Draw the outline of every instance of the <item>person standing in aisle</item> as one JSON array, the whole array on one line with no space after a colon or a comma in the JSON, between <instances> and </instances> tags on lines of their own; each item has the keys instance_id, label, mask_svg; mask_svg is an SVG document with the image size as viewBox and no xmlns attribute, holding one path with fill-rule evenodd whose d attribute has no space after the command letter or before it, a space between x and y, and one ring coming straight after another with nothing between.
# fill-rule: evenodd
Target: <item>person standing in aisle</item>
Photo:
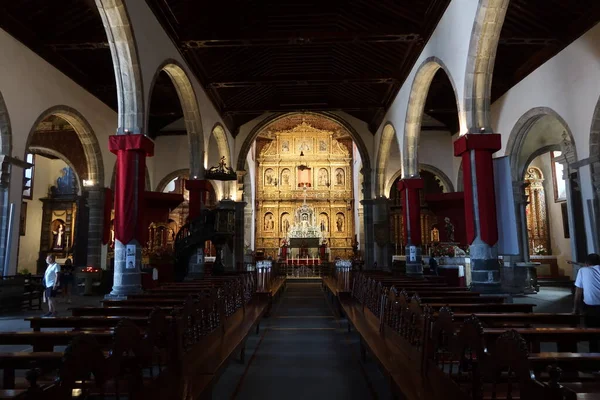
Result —
<instances>
[{"instance_id":1,"label":"person standing in aisle","mask_svg":"<svg viewBox=\"0 0 600 400\"><path fill-rule=\"evenodd\" d=\"M45 288L44 295L48 305L49 311L44 317L57 316L55 300L57 293L57 289L59 284L60 266L58 263L56 263L54 255L48 255L46 259L48 266L46 270L44 275L44 279L43 283Z\"/></svg>"},{"instance_id":2,"label":"person standing in aisle","mask_svg":"<svg viewBox=\"0 0 600 400\"><path fill-rule=\"evenodd\" d=\"M600 255L596 254L589 254L586 258L585 266L578 271L575 283L575 291L573 312L577 314L583 311L586 326L596 328L600 327ZM600 350L598 340L591 340L589 352L595 353Z\"/></svg>"}]
</instances>

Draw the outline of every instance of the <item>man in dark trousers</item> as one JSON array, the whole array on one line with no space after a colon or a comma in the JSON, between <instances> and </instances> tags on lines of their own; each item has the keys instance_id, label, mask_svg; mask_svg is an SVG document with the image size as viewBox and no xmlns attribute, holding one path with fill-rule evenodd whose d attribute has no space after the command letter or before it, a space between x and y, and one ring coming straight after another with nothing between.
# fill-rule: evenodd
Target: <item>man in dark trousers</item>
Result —
<instances>
[{"instance_id":1,"label":"man in dark trousers","mask_svg":"<svg viewBox=\"0 0 600 400\"><path fill-rule=\"evenodd\" d=\"M589 254L586 258L585 266L578 271L575 283L576 290L575 291L573 312L578 314L583 311L586 326L595 328L600 327L600 255L596 254ZM597 339L590 342L590 352L595 353L599 351L599 345Z\"/></svg>"}]
</instances>

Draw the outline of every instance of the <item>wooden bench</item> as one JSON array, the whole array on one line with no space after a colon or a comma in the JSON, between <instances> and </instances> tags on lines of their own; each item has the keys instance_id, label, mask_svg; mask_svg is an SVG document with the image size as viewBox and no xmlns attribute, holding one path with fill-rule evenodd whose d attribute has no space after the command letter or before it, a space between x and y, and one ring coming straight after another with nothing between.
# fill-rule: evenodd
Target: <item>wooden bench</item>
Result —
<instances>
[{"instance_id":1,"label":"wooden bench","mask_svg":"<svg viewBox=\"0 0 600 400\"><path fill-rule=\"evenodd\" d=\"M111 316L122 317L148 316L156 307L167 313L171 313L174 309L176 311L181 309L181 307L159 307L157 306L153 307L151 301L144 306L126 306L104 307L95 307L91 306L85 307L74 307L69 309L71 312L73 317L94 316L102 316L107 317Z\"/></svg>"},{"instance_id":2,"label":"wooden bench","mask_svg":"<svg viewBox=\"0 0 600 400\"><path fill-rule=\"evenodd\" d=\"M54 317L50 318L42 317L33 317L25 318L30 324L31 329L35 332L39 332L41 329L54 328L71 328L77 330L83 330L91 328L113 329L123 318L123 316L110 316L94 317L88 316L80 317ZM127 319L139 327L143 329L148 325L148 317L141 316L129 317ZM0 344L2 344L1 339Z\"/></svg>"}]
</instances>

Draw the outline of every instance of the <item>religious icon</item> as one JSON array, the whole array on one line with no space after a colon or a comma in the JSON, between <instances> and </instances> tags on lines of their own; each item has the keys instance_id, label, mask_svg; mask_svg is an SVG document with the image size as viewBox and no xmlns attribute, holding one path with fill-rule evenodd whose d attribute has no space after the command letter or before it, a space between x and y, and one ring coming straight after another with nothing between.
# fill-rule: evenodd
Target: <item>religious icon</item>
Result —
<instances>
[{"instance_id":1,"label":"religious icon","mask_svg":"<svg viewBox=\"0 0 600 400\"><path fill-rule=\"evenodd\" d=\"M288 232L289 228L289 221L286 219L284 219L283 224L283 232L286 233Z\"/></svg>"},{"instance_id":2,"label":"religious icon","mask_svg":"<svg viewBox=\"0 0 600 400\"><path fill-rule=\"evenodd\" d=\"M344 183L344 171L341 169L337 169L336 172L336 185L343 185Z\"/></svg>"},{"instance_id":3,"label":"religious icon","mask_svg":"<svg viewBox=\"0 0 600 400\"><path fill-rule=\"evenodd\" d=\"M437 227L433 227L431 231L431 235L430 236L431 242L435 243L439 242L439 231Z\"/></svg>"},{"instance_id":4,"label":"religious icon","mask_svg":"<svg viewBox=\"0 0 600 400\"><path fill-rule=\"evenodd\" d=\"M318 178L319 186L321 186L323 187L327 185L328 175L327 170L323 168L319 170L319 174Z\"/></svg>"},{"instance_id":5,"label":"religious icon","mask_svg":"<svg viewBox=\"0 0 600 400\"><path fill-rule=\"evenodd\" d=\"M289 184L290 172L288 169L284 169L281 175L282 184L286 186L290 185Z\"/></svg>"},{"instance_id":6,"label":"religious icon","mask_svg":"<svg viewBox=\"0 0 600 400\"><path fill-rule=\"evenodd\" d=\"M270 168L265 171L265 184L268 185L275 185L274 172L274 171Z\"/></svg>"},{"instance_id":7,"label":"religious icon","mask_svg":"<svg viewBox=\"0 0 600 400\"><path fill-rule=\"evenodd\" d=\"M267 231L272 231L274 228L274 223L273 216L271 213L267 213L265 216L264 230Z\"/></svg>"},{"instance_id":8,"label":"religious icon","mask_svg":"<svg viewBox=\"0 0 600 400\"><path fill-rule=\"evenodd\" d=\"M454 242L454 226L451 222L450 218L449 217L445 217L445 221L446 239L448 242Z\"/></svg>"},{"instance_id":9,"label":"religious icon","mask_svg":"<svg viewBox=\"0 0 600 400\"><path fill-rule=\"evenodd\" d=\"M300 152L308 151L306 152L310 151L310 146L308 142L309 141L303 140L302 141L300 144L299 149Z\"/></svg>"},{"instance_id":10,"label":"religious icon","mask_svg":"<svg viewBox=\"0 0 600 400\"><path fill-rule=\"evenodd\" d=\"M328 229L328 225L327 216L324 214L322 214L320 220L320 228L322 232L326 232Z\"/></svg>"},{"instance_id":11,"label":"religious icon","mask_svg":"<svg viewBox=\"0 0 600 400\"><path fill-rule=\"evenodd\" d=\"M52 224L52 231L53 237L52 250L63 250L65 247L65 228L64 224L62 220L55 220Z\"/></svg>"},{"instance_id":12,"label":"religious icon","mask_svg":"<svg viewBox=\"0 0 600 400\"><path fill-rule=\"evenodd\" d=\"M289 141L285 140L283 141L282 142L282 152L289 152Z\"/></svg>"},{"instance_id":13,"label":"religious icon","mask_svg":"<svg viewBox=\"0 0 600 400\"><path fill-rule=\"evenodd\" d=\"M337 217L336 224L337 228L337 232L343 232L344 228L344 218L343 214L339 213Z\"/></svg>"},{"instance_id":14,"label":"religious icon","mask_svg":"<svg viewBox=\"0 0 600 400\"><path fill-rule=\"evenodd\" d=\"M319 143L319 151L322 152L326 152L327 150L327 144L325 140L320 140Z\"/></svg>"}]
</instances>

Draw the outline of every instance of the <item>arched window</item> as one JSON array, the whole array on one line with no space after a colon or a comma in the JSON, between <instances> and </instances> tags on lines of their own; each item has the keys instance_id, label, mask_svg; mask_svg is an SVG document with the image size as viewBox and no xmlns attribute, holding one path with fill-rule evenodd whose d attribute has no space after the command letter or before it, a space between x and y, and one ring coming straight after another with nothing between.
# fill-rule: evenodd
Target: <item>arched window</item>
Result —
<instances>
[{"instance_id":1,"label":"arched window","mask_svg":"<svg viewBox=\"0 0 600 400\"><path fill-rule=\"evenodd\" d=\"M529 167L526 172L525 178L526 188L526 194L528 199L528 203L526 207L526 214L529 245L529 252L533 255L549 255L551 251L550 247L548 230L547 213L545 194L543 184L544 178L541 170L535 167Z\"/></svg>"}]
</instances>

